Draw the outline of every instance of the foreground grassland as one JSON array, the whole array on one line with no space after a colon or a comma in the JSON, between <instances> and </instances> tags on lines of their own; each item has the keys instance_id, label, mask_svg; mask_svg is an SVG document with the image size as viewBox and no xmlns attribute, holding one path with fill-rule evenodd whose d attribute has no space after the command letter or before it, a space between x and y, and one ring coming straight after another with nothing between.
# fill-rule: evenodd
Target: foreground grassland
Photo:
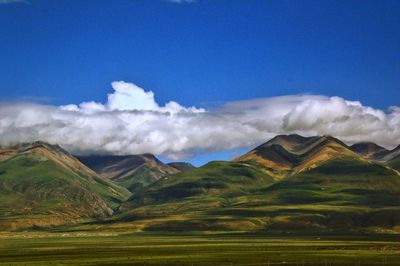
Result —
<instances>
[{"instance_id":1,"label":"foreground grassland","mask_svg":"<svg viewBox=\"0 0 400 266\"><path fill-rule=\"evenodd\" d=\"M281 237L262 235L222 234L145 234L141 233L105 236L64 233L51 234L43 233L12 233L0 235L0 265L400 265L400 241L398 236L353 236L341 237L319 236L296 236Z\"/></svg>"}]
</instances>

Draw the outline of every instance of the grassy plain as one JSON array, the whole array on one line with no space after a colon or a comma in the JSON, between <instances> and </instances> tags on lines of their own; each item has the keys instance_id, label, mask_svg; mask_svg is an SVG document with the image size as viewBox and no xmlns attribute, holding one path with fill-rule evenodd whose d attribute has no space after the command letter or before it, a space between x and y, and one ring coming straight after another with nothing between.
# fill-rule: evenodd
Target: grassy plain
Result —
<instances>
[{"instance_id":1,"label":"grassy plain","mask_svg":"<svg viewBox=\"0 0 400 266\"><path fill-rule=\"evenodd\" d=\"M20 233L3 233L0 237L0 265L400 265L400 238L395 235L372 235L366 236L348 235L343 237L311 234L307 236L279 236L258 234L224 233L188 233L184 234L140 233L114 235L103 231L103 235L84 233L48 233L44 232L30 233L18 232Z\"/></svg>"}]
</instances>

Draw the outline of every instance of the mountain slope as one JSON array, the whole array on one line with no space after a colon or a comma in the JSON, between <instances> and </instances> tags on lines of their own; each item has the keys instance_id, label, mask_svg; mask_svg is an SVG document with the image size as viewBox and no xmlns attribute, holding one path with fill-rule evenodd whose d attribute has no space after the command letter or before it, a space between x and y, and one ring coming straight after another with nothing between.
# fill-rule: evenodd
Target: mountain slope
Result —
<instances>
[{"instance_id":1,"label":"mountain slope","mask_svg":"<svg viewBox=\"0 0 400 266\"><path fill-rule=\"evenodd\" d=\"M215 161L193 170L179 173L165 177L147 187L145 191L131 197L130 201L145 197L144 201L155 202L167 200L170 201L182 199L195 196L206 196L224 193L231 193L241 192L245 189L250 189L256 187L268 186L275 181L272 177L266 175L255 167L240 163L219 161ZM246 188L242 188L245 183Z\"/></svg>"},{"instance_id":2,"label":"mountain slope","mask_svg":"<svg viewBox=\"0 0 400 266\"><path fill-rule=\"evenodd\" d=\"M79 156L78 159L103 177L109 178L133 192L137 192L148 185L164 176L179 172L179 170L160 161L153 155L149 154L143 154L141 155L133 155L121 156L105 155Z\"/></svg>"},{"instance_id":3,"label":"mountain slope","mask_svg":"<svg viewBox=\"0 0 400 266\"><path fill-rule=\"evenodd\" d=\"M387 162L387 163L390 167L399 171L400 171L400 153L399 155L393 158Z\"/></svg>"},{"instance_id":4,"label":"mountain slope","mask_svg":"<svg viewBox=\"0 0 400 266\"><path fill-rule=\"evenodd\" d=\"M209 218L208 212L225 206L229 206L236 203L236 198L244 194L251 193L252 190L259 188L265 188L276 182L274 178L267 175L254 166L241 163L233 162L215 161L193 170L182 172L165 177L147 187L138 193L133 195L130 199L121 206L119 213L115 219L121 221L127 221L144 219L144 221L150 218L155 220L160 219L165 220L168 228L168 222L177 218L187 222L189 220L193 221L196 225L190 228L194 230L201 228L208 228ZM145 226L151 228L154 221Z\"/></svg>"},{"instance_id":5,"label":"mountain slope","mask_svg":"<svg viewBox=\"0 0 400 266\"><path fill-rule=\"evenodd\" d=\"M196 169L196 167L189 163L185 162L173 162L166 164L176 169L181 172L186 171L192 170Z\"/></svg>"},{"instance_id":6,"label":"mountain slope","mask_svg":"<svg viewBox=\"0 0 400 266\"><path fill-rule=\"evenodd\" d=\"M35 226L46 226L74 222L81 218L98 217L105 217L112 214L115 207L129 196L129 192L108 180L101 178L60 147L41 142L37 142L30 144L25 144L1 150L0 173L0 213L1 219L0 228L19 228Z\"/></svg>"},{"instance_id":7,"label":"mountain slope","mask_svg":"<svg viewBox=\"0 0 400 266\"><path fill-rule=\"evenodd\" d=\"M400 145L395 148L391 150L386 151L379 153L375 156L375 159L379 161L388 162L394 160L399 157L400 157Z\"/></svg>"}]
</instances>

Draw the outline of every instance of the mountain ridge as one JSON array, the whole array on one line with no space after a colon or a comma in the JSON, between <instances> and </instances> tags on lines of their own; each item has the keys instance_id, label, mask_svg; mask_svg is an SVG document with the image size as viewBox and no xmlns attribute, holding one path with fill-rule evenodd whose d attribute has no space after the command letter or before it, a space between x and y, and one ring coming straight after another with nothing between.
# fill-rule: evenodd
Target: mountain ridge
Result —
<instances>
[{"instance_id":1,"label":"mountain ridge","mask_svg":"<svg viewBox=\"0 0 400 266\"><path fill-rule=\"evenodd\" d=\"M330 136L324 136L304 137L294 134L292 135L279 135L264 143L258 146L249 152L233 160L236 162L247 162L249 163L256 162L264 166L271 171L269 172L278 178L282 178L287 175L297 173L305 170L306 169L315 167L327 160L345 156L353 158L357 160L362 160L362 158L352 151L350 149L346 144L339 140ZM278 173L274 173L274 171L281 171Z\"/></svg>"}]
</instances>

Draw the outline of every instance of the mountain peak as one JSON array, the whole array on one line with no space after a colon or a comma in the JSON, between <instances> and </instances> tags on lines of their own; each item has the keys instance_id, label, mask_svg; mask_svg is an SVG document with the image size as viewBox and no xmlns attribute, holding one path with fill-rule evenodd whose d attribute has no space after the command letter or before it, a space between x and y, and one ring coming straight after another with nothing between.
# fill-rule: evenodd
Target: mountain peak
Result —
<instances>
[{"instance_id":1,"label":"mountain peak","mask_svg":"<svg viewBox=\"0 0 400 266\"><path fill-rule=\"evenodd\" d=\"M141 188L167 175L179 172L179 170L162 162L152 154L148 153L143 154L133 155L101 155L77 156L80 161L92 169L101 176L109 178L121 184L128 189L132 191L136 191Z\"/></svg>"},{"instance_id":2,"label":"mountain peak","mask_svg":"<svg viewBox=\"0 0 400 266\"><path fill-rule=\"evenodd\" d=\"M267 143L279 144L281 142L286 142L295 143L304 142L308 140L309 139L314 138L316 137L304 137L300 135L296 134L287 134L289 135L281 134L283 135L278 135L266 142Z\"/></svg>"},{"instance_id":3,"label":"mountain peak","mask_svg":"<svg viewBox=\"0 0 400 266\"><path fill-rule=\"evenodd\" d=\"M317 137L305 137L295 134L291 134L289 135L279 135L275 137L263 144L256 148L256 149L264 146L279 145L283 147L286 150L291 152L295 152L300 149L307 145L311 142L315 140Z\"/></svg>"},{"instance_id":4,"label":"mountain peak","mask_svg":"<svg viewBox=\"0 0 400 266\"><path fill-rule=\"evenodd\" d=\"M15 154L21 152L25 152L36 149L41 148L50 152L71 156L71 154L67 151L57 144L52 144L43 141L37 140L38 141L20 143L18 144L2 148L3 151L7 150L8 152L12 152L12 154Z\"/></svg>"},{"instance_id":5,"label":"mountain peak","mask_svg":"<svg viewBox=\"0 0 400 266\"><path fill-rule=\"evenodd\" d=\"M371 158L378 154L378 153L385 152L388 150L372 142L361 142L355 144L350 147L352 151L353 151L359 154L364 157L369 158Z\"/></svg>"},{"instance_id":6,"label":"mountain peak","mask_svg":"<svg viewBox=\"0 0 400 266\"><path fill-rule=\"evenodd\" d=\"M312 168L322 164L328 161L335 160L342 157L350 157L356 159L361 159L361 157L351 151L347 145L338 139L331 136L321 136L303 137L299 135L294 134L290 135L280 135L275 137L269 141L257 147L248 153L234 160L240 162L256 162L264 166L268 169L274 171L293 171L297 172Z\"/></svg>"},{"instance_id":7,"label":"mountain peak","mask_svg":"<svg viewBox=\"0 0 400 266\"><path fill-rule=\"evenodd\" d=\"M347 147L347 145L338 139L328 135L305 137L295 134L291 134L289 135L279 135L275 137L263 144L256 148L256 149L263 146L279 145L283 147L287 151L296 154L300 154L305 152L310 147L315 144L325 144L328 142L333 142L345 147Z\"/></svg>"}]
</instances>

